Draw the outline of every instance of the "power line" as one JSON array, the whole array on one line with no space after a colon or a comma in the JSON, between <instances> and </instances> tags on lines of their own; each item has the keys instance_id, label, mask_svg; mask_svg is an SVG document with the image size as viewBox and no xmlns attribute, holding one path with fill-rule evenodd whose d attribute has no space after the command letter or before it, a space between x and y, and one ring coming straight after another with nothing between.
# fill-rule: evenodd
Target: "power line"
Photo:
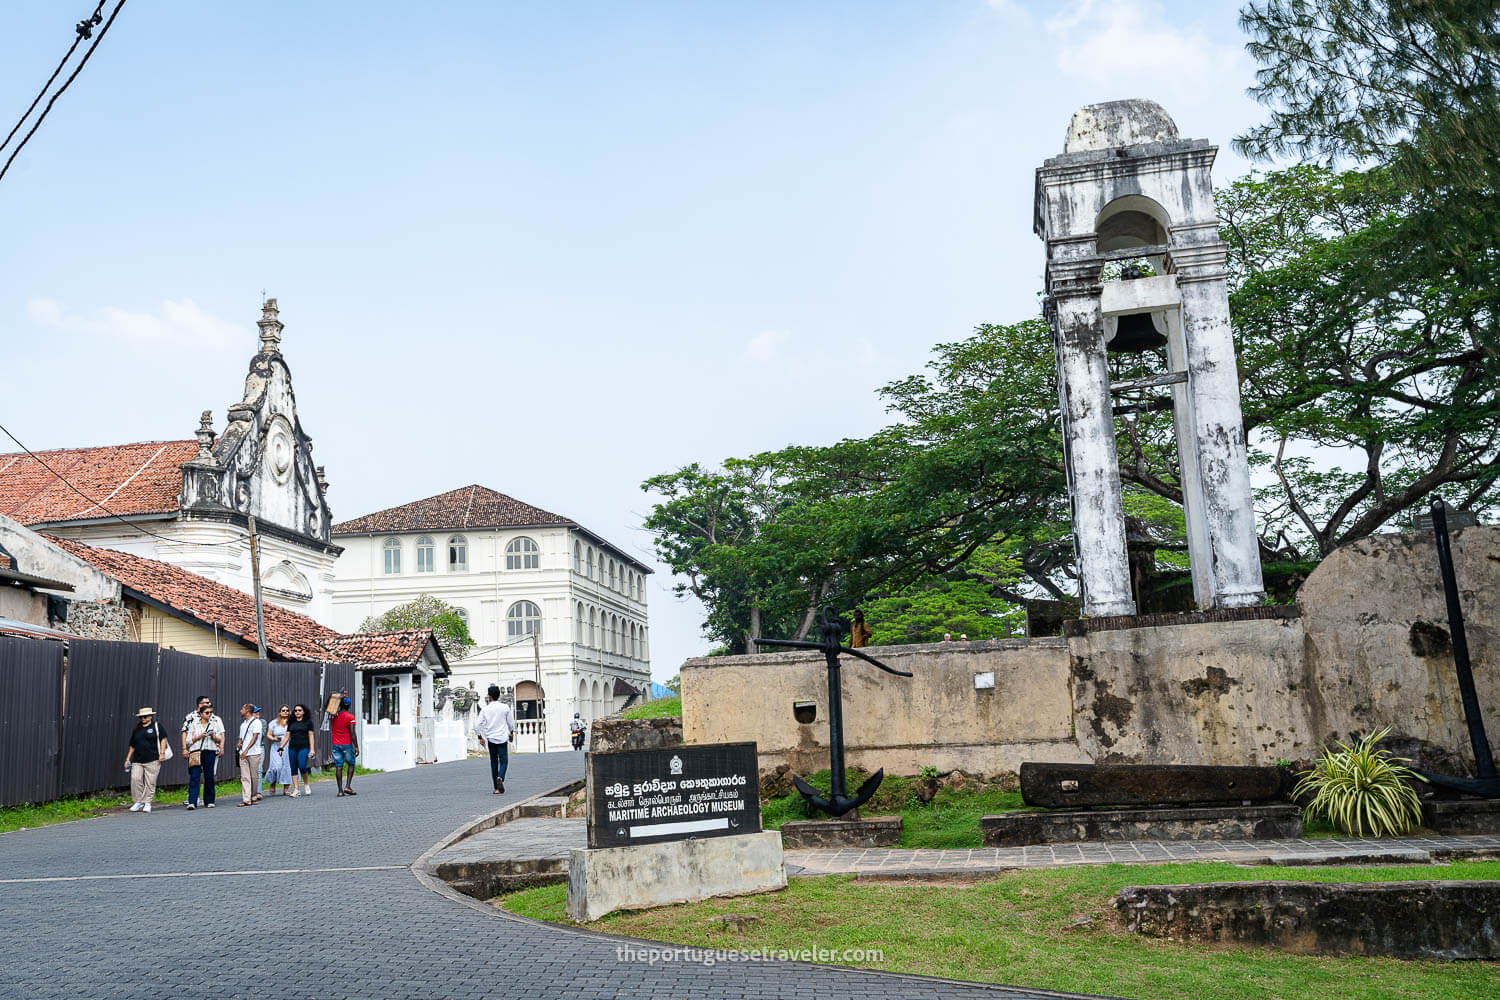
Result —
<instances>
[{"instance_id":1,"label":"power line","mask_svg":"<svg viewBox=\"0 0 1500 1000\"><path fill-rule=\"evenodd\" d=\"M100 0L93 15L79 23L75 28L75 38L65 54L31 104L5 138L0 144L0 151L8 144L38 105L82 41L92 37L92 29L102 21L101 13L106 0Z\"/></svg>"},{"instance_id":2,"label":"power line","mask_svg":"<svg viewBox=\"0 0 1500 1000\"><path fill-rule=\"evenodd\" d=\"M0 180L4 177L19 154L39 128L57 100L68 88L77 77L109 30L127 0L119 0L115 7L73 71L52 96L30 129L17 145L0 171ZM41 92L7 138L5 143L0 143L0 150L4 147L26 119L83 39L90 36L94 24L97 24L104 4L102 0L92 17L79 23L76 28L77 36L72 46Z\"/></svg>"},{"instance_id":3,"label":"power line","mask_svg":"<svg viewBox=\"0 0 1500 1000\"><path fill-rule=\"evenodd\" d=\"M201 542L167 537L146 529L137 522L133 522L107 508L104 504L87 495L69 480L30 449L1 423L0 430L29 456L80 497L109 516L132 528L150 536L172 544L205 547L238 546L239 542L235 541L213 542Z\"/></svg>"}]
</instances>

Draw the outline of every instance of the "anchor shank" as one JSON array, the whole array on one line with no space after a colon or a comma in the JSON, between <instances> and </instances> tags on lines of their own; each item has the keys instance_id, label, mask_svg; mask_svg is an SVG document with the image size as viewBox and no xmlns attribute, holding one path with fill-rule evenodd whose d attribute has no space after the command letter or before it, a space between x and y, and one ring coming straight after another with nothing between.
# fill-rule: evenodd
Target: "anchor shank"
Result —
<instances>
[{"instance_id":1,"label":"anchor shank","mask_svg":"<svg viewBox=\"0 0 1500 1000\"><path fill-rule=\"evenodd\" d=\"M837 651L824 650L827 663L831 781L831 800L836 803L845 796L844 741L842 719L842 705L840 665Z\"/></svg>"},{"instance_id":2,"label":"anchor shank","mask_svg":"<svg viewBox=\"0 0 1500 1000\"><path fill-rule=\"evenodd\" d=\"M1472 671L1463 615L1455 574L1446 519L1446 506L1440 499L1432 503L1432 520L1450 627L1450 638L1464 712L1479 779L1494 779L1496 775L1491 749L1485 731Z\"/></svg>"}]
</instances>

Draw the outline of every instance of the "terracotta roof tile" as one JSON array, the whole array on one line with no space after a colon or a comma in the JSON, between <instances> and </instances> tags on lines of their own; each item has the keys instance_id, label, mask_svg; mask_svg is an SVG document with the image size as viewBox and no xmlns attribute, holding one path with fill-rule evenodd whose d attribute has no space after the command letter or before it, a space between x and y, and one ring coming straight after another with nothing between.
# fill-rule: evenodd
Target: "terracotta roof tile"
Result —
<instances>
[{"instance_id":1,"label":"terracotta roof tile","mask_svg":"<svg viewBox=\"0 0 1500 1000\"><path fill-rule=\"evenodd\" d=\"M496 491L477 485L471 485L428 498L366 515L334 525L332 534L367 534L402 531L515 527L548 525L577 526L571 519L538 508Z\"/></svg>"},{"instance_id":2,"label":"terracotta roof tile","mask_svg":"<svg viewBox=\"0 0 1500 1000\"><path fill-rule=\"evenodd\" d=\"M333 660L369 665L382 664L411 665L417 663L433 637L432 629L407 629L376 633L354 634L337 636L325 642Z\"/></svg>"},{"instance_id":3,"label":"terracotta roof tile","mask_svg":"<svg viewBox=\"0 0 1500 1000\"><path fill-rule=\"evenodd\" d=\"M177 512L182 485L180 466L198 454L196 440L144 442L112 446L60 449L35 454L88 497L87 501L25 452L0 454L0 512L25 525L104 517L110 512L121 515Z\"/></svg>"},{"instance_id":4,"label":"terracotta roof tile","mask_svg":"<svg viewBox=\"0 0 1500 1000\"><path fill-rule=\"evenodd\" d=\"M109 549L97 548L75 540L49 536L49 540L150 600L188 615L254 645L256 633L255 607L252 595L163 562ZM264 606L267 650L289 660L347 662L331 655L326 644L340 634L301 614L268 603Z\"/></svg>"}]
</instances>

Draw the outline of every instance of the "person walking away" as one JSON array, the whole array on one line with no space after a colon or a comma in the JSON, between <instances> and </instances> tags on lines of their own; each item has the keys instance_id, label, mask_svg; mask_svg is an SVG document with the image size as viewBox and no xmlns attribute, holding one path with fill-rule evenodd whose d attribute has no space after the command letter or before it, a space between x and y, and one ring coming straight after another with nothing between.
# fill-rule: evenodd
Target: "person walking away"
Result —
<instances>
[{"instance_id":1,"label":"person walking away","mask_svg":"<svg viewBox=\"0 0 1500 1000\"><path fill-rule=\"evenodd\" d=\"M241 720L236 749L241 783L242 797L241 807L254 805L260 798L256 791L262 752L261 741L263 730L262 720L258 718L256 706L246 703L240 710Z\"/></svg>"},{"instance_id":2,"label":"person walking away","mask_svg":"<svg viewBox=\"0 0 1500 1000\"><path fill-rule=\"evenodd\" d=\"M498 685L492 683L488 688L488 701L475 724L475 733L490 755L493 786L493 794L502 794L504 790L504 779L508 764L508 743L514 739L515 719L510 707L501 700L501 693Z\"/></svg>"},{"instance_id":3,"label":"person walking away","mask_svg":"<svg viewBox=\"0 0 1500 1000\"><path fill-rule=\"evenodd\" d=\"M292 772L287 748L291 710L288 706L281 706L276 715L267 725L266 740L264 783L270 786L274 795L279 784L282 796L289 796L292 782Z\"/></svg>"},{"instance_id":4,"label":"person walking away","mask_svg":"<svg viewBox=\"0 0 1500 1000\"><path fill-rule=\"evenodd\" d=\"M151 813L161 763L171 757L170 742L161 726L156 721L152 708L144 707L137 712L137 723L130 736L125 762L126 768L130 775L132 797L133 803L129 811Z\"/></svg>"},{"instance_id":5,"label":"person walking away","mask_svg":"<svg viewBox=\"0 0 1500 1000\"><path fill-rule=\"evenodd\" d=\"M581 750L584 742L585 726L581 718L581 713L575 713L570 723L570 729L572 736L572 744L575 750Z\"/></svg>"},{"instance_id":6,"label":"person walking away","mask_svg":"<svg viewBox=\"0 0 1500 1000\"><path fill-rule=\"evenodd\" d=\"M330 722L330 741L336 779L339 786L338 796L355 795L352 785L358 752L356 718L350 710L353 701L347 696L340 699L340 709Z\"/></svg>"},{"instance_id":7,"label":"person walking away","mask_svg":"<svg viewBox=\"0 0 1500 1000\"><path fill-rule=\"evenodd\" d=\"M312 795L310 772L311 761L316 758L315 737L315 725L310 711L304 703L293 706L290 720L288 724L287 749L289 768L292 775L291 797L299 796L298 781L302 784L302 794Z\"/></svg>"},{"instance_id":8,"label":"person walking away","mask_svg":"<svg viewBox=\"0 0 1500 1000\"><path fill-rule=\"evenodd\" d=\"M189 785L187 811L195 810L198 799L200 780L203 784L203 800L206 808L214 808L216 787L216 763L225 741L225 729L221 718L213 712L213 702L205 698L200 700L197 712L183 737L183 747L189 763Z\"/></svg>"}]
</instances>

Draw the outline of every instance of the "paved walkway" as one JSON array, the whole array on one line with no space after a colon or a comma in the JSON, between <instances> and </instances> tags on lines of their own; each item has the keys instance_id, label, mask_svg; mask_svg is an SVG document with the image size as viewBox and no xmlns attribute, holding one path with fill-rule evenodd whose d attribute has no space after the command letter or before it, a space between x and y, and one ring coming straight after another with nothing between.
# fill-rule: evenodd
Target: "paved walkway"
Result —
<instances>
[{"instance_id":1,"label":"paved walkway","mask_svg":"<svg viewBox=\"0 0 1500 1000\"><path fill-rule=\"evenodd\" d=\"M268 993L279 998L482 998L520 996L574 1000L626 997L818 998L853 996L883 998L1042 997L1050 994L781 963L655 964L618 958L621 940L525 921L481 904L459 902L424 887L408 866L459 826L513 800L542 793L582 775L582 753L513 757L507 797L489 795L485 760L457 762L356 779L357 798L336 798L323 783L311 799L272 800L244 810L227 801L214 810L170 808L0 835L0 997L33 1000L229 997Z\"/></svg>"},{"instance_id":2,"label":"paved walkway","mask_svg":"<svg viewBox=\"0 0 1500 1000\"><path fill-rule=\"evenodd\" d=\"M794 850L786 852L788 875L863 874L893 875L968 874L1076 865L1164 863L1182 861L1222 861L1240 864L1276 864L1281 865L1402 863L1419 864L1456 857L1500 857L1500 836L1454 836L1389 839L1331 839L1192 841L1140 841L957 850L858 848Z\"/></svg>"}]
</instances>

